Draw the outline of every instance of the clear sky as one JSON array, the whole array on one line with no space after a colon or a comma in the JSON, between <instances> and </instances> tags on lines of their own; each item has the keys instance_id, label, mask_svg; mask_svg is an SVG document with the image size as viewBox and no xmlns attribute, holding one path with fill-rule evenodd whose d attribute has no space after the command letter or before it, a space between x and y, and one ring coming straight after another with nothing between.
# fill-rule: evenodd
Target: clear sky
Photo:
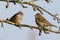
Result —
<instances>
[{"instance_id":1,"label":"clear sky","mask_svg":"<svg viewBox=\"0 0 60 40\"><path fill-rule=\"evenodd\" d=\"M13 25L10 25L10 24L4 23L4 28L2 28L0 27L0 38L1 40L32 40L33 39L33 40L60 40L60 34L50 33L50 34L48 34L47 35L42 32L42 35L40 36L38 35L38 30L35 29L34 30L31 30L32 29L26 28L25 27L20 29L17 27ZM35 24L35 17L34 16L36 13L38 13L38 11L34 12L31 6L28 5L25 5L25 6L28 6L28 8L22 8L22 6L21 5L17 3L15 6L13 3L11 3L9 4L9 8L8 9L5 8L6 5L6 2L0 2L0 19L4 20L4 19L12 17L14 14L17 13L18 11L23 11L24 12L24 19L23 22L22 22L23 24L33 25L33 26L36 26L36 24ZM60 4L60 0L52 0L54 2L50 3L49 4L45 2L44 0L37 1L36 4L42 7L45 9L54 14L56 13L59 14L60 17L60 5L59 4ZM57 22L52 19L51 16L50 16L48 14L44 12L44 17L46 17L47 20L49 20L53 24L57 25L57 26L60 25ZM25 0L26 1L26 0ZM28 1L28 0L27 1Z\"/></svg>"}]
</instances>

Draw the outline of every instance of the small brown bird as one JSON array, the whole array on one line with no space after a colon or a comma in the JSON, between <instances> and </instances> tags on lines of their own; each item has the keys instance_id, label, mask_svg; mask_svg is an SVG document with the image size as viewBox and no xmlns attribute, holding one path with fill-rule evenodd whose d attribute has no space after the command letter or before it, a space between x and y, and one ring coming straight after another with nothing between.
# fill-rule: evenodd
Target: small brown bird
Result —
<instances>
[{"instance_id":1,"label":"small brown bird","mask_svg":"<svg viewBox=\"0 0 60 40\"><path fill-rule=\"evenodd\" d=\"M23 19L23 13L24 12L20 11L19 12L12 16L9 21L16 23L19 25L22 21ZM17 26L17 25L16 24L16 26Z\"/></svg>"},{"instance_id":2,"label":"small brown bird","mask_svg":"<svg viewBox=\"0 0 60 40\"><path fill-rule=\"evenodd\" d=\"M39 30L40 28L39 32L40 30L39 35L41 35L41 30L43 29L44 30L44 34L45 32L47 35L48 31L47 33L46 30L44 28L49 27L53 27L51 26L58 27L48 22L42 15L43 14L37 13L35 16L35 21L38 26Z\"/></svg>"}]
</instances>

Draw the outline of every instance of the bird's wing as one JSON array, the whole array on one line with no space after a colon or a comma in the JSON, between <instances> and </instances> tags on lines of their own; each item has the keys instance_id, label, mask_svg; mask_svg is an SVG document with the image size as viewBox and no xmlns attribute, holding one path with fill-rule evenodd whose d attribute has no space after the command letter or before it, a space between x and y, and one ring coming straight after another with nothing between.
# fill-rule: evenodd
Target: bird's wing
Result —
<instances>
[{"instance_id":1,"label":"bird's wing","mask_svg":"<svg viewBox=\"0 0 60 40\"><path fill-rule=\"evenodd\" d=\"M36 18L36 23L41 26L43 26L44 23L40 22L43 21L38 18Z\"/></svg>"},{"instance_id":2,"label":"bird's wing","mask_svg":"<svg viewBox=\"0 0 60 40\"><path fill-rule=\"evenodd\" d=\"M41 17L40 18L39 16L38 21L44 23L48 23L48 22L45 18Z\"/></svg>"},{"instance_id":3,"label":"bird's wing","mask_svg":"<svg viewBox=\"0 0 60 40\"><path fill-rule=\"evenodd\" d=\"M9 21L15 22L16 20L16 18L17 14L14 14L10 19Z\"/></svg>"}]
</instances>

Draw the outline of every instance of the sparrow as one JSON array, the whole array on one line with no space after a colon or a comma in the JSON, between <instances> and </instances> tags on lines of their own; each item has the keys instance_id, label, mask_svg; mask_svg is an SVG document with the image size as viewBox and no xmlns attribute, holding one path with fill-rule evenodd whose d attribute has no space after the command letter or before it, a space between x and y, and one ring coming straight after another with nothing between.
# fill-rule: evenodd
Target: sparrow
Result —
<instances>
[{"instance_id":1,"label":"sparrow","mask_svg":"<svg viewBox=\"0 0 60 40\"><path fill-rule=\"evenodd\" d=\"M19 26L20 25L21 27L20 23L22 22L23 18L23 13L24 12L20 11L19 12L12 16L9 20L10 21L17 24L19 24L14 26Z\"/></svg>"},{"instance_id":2,"label":"sparrow","mask_svg":"<svg viewBox=\"0 0 60 40\"><path fill-rule=\"evenodd\" d=\"M41 35L41 30L45 31L44 32L44 33L48 34L48 31L47 33L45 28L48 27L52 28L50 27L53 27L51 26L58 27L54 25L47 21L42 15L43 14L37 13L35 16L35 21L38 26L39 30L39 35Z\"/></svg>"}]
</instances>

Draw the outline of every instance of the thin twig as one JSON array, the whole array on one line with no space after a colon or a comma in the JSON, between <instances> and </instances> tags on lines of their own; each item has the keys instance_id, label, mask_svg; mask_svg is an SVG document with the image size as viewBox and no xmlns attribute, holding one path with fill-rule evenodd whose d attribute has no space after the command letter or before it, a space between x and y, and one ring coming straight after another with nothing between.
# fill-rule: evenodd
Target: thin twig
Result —
<instances>
[{"instance_id":1,"label":"thin twig","mask_svg":"<svg viewBox=\"0 0 60 40\"><path fill-rule=\"evenodd\" d=\"M23 4L27 4L32 6L32 7L36 6L34 7L39 9L36 10L39 10L41 13L40 9L44 11L45 12L46 12L53 17L57 19L58 23L60 19L52 14L41 7L37 5L32 2L33 3L27 2L22 2ZM35 26L32 26L24 24L20 24L22 28L23 27L27 27L31 28L31 27L39 30L39 28ZM18 25L15 23L11 22L7 20L0 20L0 22L4 22L12 25ZM53 30L46 28L45 27L46 30L51 32L60 34L60 32L58 31ZM16 2L18 1L15 2L20 4L20 2Z\"/></svg>"},{"instance_id":2,"label":"thin twig","mask_svg":"<svg viewBox=\"0 0 60 40\"><path fill-rule=\"evenodd\" d=\"M1 27L5 27L3 25L3 22L1 22Z\"/></svg>"},{"instance_id":3,"label":"thin twig","mask_svg":"<svg viewBox=\"0 0 60 40\"><path fill-rule=\"evenodd\" d=\"M51 13L41 7L37 5L32 2L31 3L29 2L23 2L23 4L28 4L32 6L32 7L36 6L34 7L39 9L36 9L41 12L43 12L40 10L42 10L50 15L55 18L56 18L57 22L60 23L59 20L60 22L60 18L57 17Z\"/></svg>"},{"instance_id":4,"label":"thin twig","mask_svg":"<svg viewBox=\"0 0 60 40\"><path fill-rule=\"evenodd\" d=\"M59 20L60 22L60 18L59 18L47 11L41 7L37 5L34 5L38 7L45 12L46 12L53 17L56 18L58 23L60 23Z\"/></svg>"},{"instance_id":5,"label":"thin twig","mask_svg":"<svg viewBox=\"0 0 60 40\"><path fill-rule=\"evenodd\" d=\"M42 14L43 14L42 10L37 7L35 8Z\"/></svg>"}]
</instances>

